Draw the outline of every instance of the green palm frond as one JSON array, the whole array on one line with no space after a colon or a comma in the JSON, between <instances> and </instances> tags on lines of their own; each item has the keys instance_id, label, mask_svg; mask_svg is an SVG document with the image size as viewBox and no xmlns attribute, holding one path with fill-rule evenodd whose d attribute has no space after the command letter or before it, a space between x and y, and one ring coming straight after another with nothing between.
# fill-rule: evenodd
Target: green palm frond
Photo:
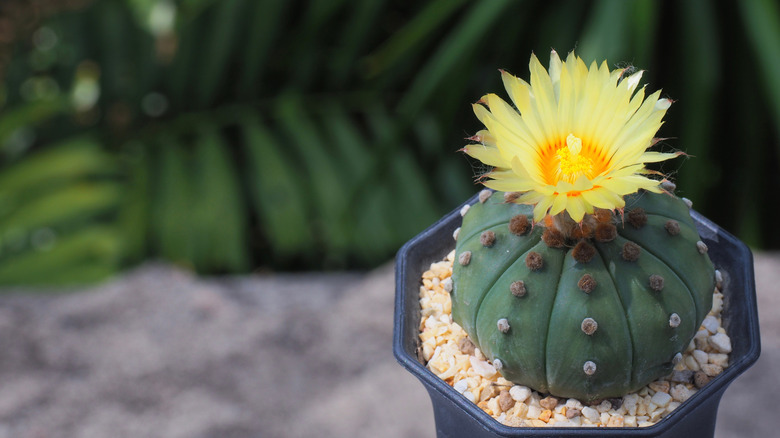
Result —
<instances>
[{"instance_id":1,"label":"green palm frond","mask_svg":"<svg viewBox=\"0 0 780 438\"><path fill-rule=\"evenodd\" d=\"M479 127L469 106L487 92L502 92L499 67L526 78L528 54L533 51L543 60L552 47L562 54L574 49L586 60L607 59L610 65L646 67L645 81L676 101L660 134L674 137L661 147L682 150L696 157L662 171L677 176L680 193L695 200L696 208L756 246L779 247L780 239L769 224L770 205L752 201L757 190L778 191L780 104L780 10L774 2L761 0L716 6L703 1L610 0L545 2L537 0L468 2L460 0L421 2L281 0L94 0L79 10L64 10L39 23L46 31L16 42L12 59L4 67L0 94L0 284L40 281L42 265L51 273L46 282L91 280L151 257L161 257L206 273L246 272L253 269L364 268L391 258L398 246L478 189L468 181L471 163L456 152ZM36 250L29 237L39 229L51 230L39 235L47 251Z\"/></svg>"}]
</instances>

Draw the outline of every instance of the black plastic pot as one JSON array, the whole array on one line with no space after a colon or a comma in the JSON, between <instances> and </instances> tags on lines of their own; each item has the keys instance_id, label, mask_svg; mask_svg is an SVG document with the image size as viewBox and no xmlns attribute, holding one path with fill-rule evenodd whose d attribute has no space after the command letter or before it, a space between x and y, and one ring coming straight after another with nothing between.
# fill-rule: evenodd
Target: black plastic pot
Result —
<instances>
[{"instance_id":1,"label":"black plastic pot","mask_svg":"<svg viewBox=\"0 0 780 438\"><path fill-rule=\"evenodd\" d=\"M396 291L393 350L397 360L423 383L432 401L438 437L607 437L611 436L664 437L713 437L716 417L721 396L732 381L756 362L760 353L759 329L752 254L744 243L693 210L692 215L702 238L709 248L709 254L715 265L724 275L724 300L723 325L732 340L733 349L727 369L670 414L654 426L641 428L513 428L499 423L428 370L418 357L420 313L418 296L422 273L427 270L432 262L442 260L454 247L453 232L461 223L459 207L408 242L400 249L396 261ZM464 204L472 204L478 200L476 196Z\"/></svg>"}]
</instances>

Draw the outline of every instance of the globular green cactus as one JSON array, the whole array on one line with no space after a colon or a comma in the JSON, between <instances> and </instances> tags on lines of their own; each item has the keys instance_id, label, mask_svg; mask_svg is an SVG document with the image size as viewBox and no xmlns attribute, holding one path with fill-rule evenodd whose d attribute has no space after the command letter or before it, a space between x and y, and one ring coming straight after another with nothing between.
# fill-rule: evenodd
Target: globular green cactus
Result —
<instances>
[{"instance_id":1,"label":"globular green cactus","mask_svg":"<svg viewBox=\"0 0 780 438\"><path fill-rule=\"evenodd\" d=\"M689 213L689 206L674 195L641 191L627 197L622 214L598 209L579 223L560 221L552 217L532 226L533 206L507 202L504 192L485 192L465 215L458 235L453 273L452 316L505 378L544 393L590 401L627 394L671 372L676 357L687 347L711 307L715 278L714 269Z\"/></svg>"}]
</instances>

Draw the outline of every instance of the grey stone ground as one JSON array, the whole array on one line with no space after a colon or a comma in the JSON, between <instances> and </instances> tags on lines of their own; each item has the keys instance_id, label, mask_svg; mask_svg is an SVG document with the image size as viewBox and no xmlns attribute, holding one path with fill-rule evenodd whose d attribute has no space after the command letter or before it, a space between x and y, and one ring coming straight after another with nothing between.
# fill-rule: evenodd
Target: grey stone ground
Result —
<instances>
[{"instance_id":1,"label":"grey stone ground","mask_svg":"<svg viewBox=\"0 0 780 438\"><path fill-rule=\"evenodd\" d=\"M163 437L167 438L310 437L434 437L434 429L430 403L422 386L395 362L391 350L393 299L393 270L390 264L370 273L284 275L202 279L170 266L149 264L105 285L72 294L24 294L14 290L0 296L0 438L52 438ZM780 391L777 365L780 355L780 254L759 254L756 259L763 351L760 362L728 388L720 407L717 438L777 436L780 420L773 403Z\"/></svg>"}]
</instances>

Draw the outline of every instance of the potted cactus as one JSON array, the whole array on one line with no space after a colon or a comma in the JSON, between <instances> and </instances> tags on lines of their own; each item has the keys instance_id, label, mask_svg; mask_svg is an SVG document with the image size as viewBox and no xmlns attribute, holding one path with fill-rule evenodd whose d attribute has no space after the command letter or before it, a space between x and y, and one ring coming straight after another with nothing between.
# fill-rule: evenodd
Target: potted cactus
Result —
<instances>
[{"instance_id":1,"label":"potted cactus","mask_svg":"<svg viewBox=\"0 0 780 438\"><path fill-rule=\"evenodd\" d=\"M691 211L691 202L674 195L674 185L661 174L647 169L645 164L664 161L682 155L647 150L659 141L654 137L671 102L656 92L647 97L639 84L642 71L609 70L606 63L587 65L572 52L563 62L553 50L548 71L532 55L530 84L505 72L500 72L514 107L492 93L482 98L473 108L484 127L463 150L492 169L478 177L488 189L406 245L398 254L395 355L429 387L440 436L585 436L594 431L557 428L538 430L523 422L514 427L495 421L455 388L423 372L426 360L419 343L420 307L415 298L424 264L441 259L452 250L452 232L455 238L451 275L446 284L454 327L466 333L469 344L501 378L497 385L529 388L554 400L570 400L570 412L633 393L672 374L685 352L700 351L692 340L702 332L702 322L715 307L720 312L721 289L726 294L725 327L714 335L730 342L715 354L732 353L730 366L712 381L702 370L696 375L699 391L656 426L605 431L589 436L616 435L671 436L682 434L713 435L716 406L727 384L758 359L759 350L751 256L742 243ZM723 284L723 269L730 280L728 291Z\"/></svg>"}]
</instances>

